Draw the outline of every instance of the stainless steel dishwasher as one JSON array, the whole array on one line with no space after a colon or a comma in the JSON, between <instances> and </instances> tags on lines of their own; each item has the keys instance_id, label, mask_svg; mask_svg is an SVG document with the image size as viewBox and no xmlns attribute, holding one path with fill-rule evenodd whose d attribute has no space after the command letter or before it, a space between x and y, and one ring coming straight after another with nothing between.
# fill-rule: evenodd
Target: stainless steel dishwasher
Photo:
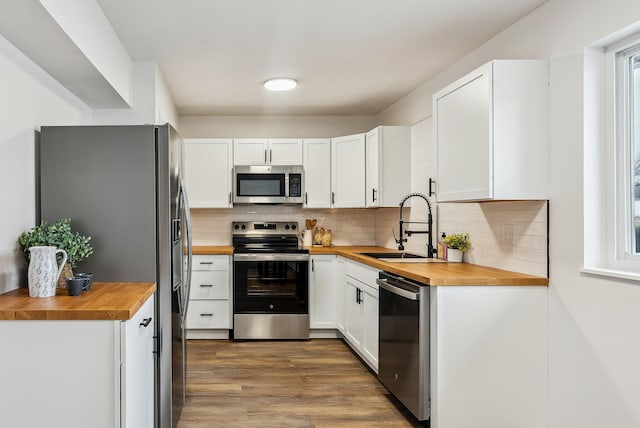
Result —
<instances>
[{"instance_id":1,"label":"stainless steel dishwasher","mask_svg":"<svg viewBox=\"0 0 640 428\"><path fill-rule=\"evenodd\" d=\"M379 370L378 377L381 382L418 420L422 421L430 419L429 326L429 286L386 272L381 272L377 281L379 288Z\"/></svg>"}]
</instances>

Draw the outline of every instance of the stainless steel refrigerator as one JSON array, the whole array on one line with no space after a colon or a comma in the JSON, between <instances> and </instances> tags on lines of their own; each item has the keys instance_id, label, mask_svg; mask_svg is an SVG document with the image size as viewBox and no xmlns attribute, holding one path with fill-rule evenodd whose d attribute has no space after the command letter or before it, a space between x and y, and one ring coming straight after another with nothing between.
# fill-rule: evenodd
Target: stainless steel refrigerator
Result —
<instances>
[{"instance_id":1,"label":"stainless steel refrigerator","mask_svg":"<svg viewBox=\"0 0 640 428\"><path fill-rule=\"evenodd\" d=\"M162 428L176 426L185 400L186 367L185 322L190 285L191 249L191 229L186 192L182 183L182 139L171 126L142 125L138 126L100 126L42 127L39 152L40 174L39 204L41 220L51 223L62 218L71 218L72 225L79 233L91 236L94 253L79 266L79 270L94 273L94 281L152 281L157 283L155 318L156 385L155 390L155 426Z\"/></svg>"}]
</instances>

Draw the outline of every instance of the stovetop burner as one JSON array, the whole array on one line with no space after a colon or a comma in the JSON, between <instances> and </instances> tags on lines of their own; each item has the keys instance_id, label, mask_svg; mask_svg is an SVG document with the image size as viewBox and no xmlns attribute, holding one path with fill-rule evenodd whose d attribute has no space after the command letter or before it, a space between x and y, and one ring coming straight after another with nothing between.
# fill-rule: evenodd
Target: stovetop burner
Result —
<instances>
[{"instance_id":1,"label":"stovetop burner","mask_svg":"<svg viewBox=\"0 0 640 428\"><path fill-rule=\"evenodd\" d=\"M284 222L232 222L232 242L234 249L234 253L308 253L308 250L302 248L300 244L299 228L297 222L286 221Z\"/></svg>"}]
</instances>

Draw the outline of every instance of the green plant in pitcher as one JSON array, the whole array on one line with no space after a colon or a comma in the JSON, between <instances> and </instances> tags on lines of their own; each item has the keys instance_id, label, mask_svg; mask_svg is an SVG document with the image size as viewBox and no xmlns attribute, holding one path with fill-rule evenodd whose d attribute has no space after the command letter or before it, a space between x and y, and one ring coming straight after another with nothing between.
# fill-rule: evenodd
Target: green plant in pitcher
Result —
<instances>
[{"instance_id":1,"label":"green plant in pitcher","mask_svg":"<svg viewBox=\"0 0 640 428\"><path fill-rule=\"evenodd\" d=\"M471 241L469 239L469 233L458 233L456 234L451 234L445 237L444 241L448 248L457 249L464 252L472 245Z\"/></svg>"},{"instance_id":2,"label":"green plant in pitcher","mask_svg":"<svg viewBox=\"0 0 640 428\"><path fill-rule=\"evenodd\" d=\"M71 219L67 218L51 224L45 222L21 234L18 239L18 243L28 264L30 257L29 248L33 246L54 246L67 252L68 258L68 262L72 267L76 267L77 263L87 258L93 253L93 249L90 243L92 237L80 235L77 231L74 233L71 228Z\"/></svg>"}]
</instances>

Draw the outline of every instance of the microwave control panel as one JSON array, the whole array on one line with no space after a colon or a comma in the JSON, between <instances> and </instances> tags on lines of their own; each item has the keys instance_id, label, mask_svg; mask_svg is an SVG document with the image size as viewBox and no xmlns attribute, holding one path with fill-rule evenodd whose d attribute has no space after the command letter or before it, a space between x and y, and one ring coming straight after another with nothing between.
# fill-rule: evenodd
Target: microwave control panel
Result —
<instances>
[{"instance_id":1,"label":"microwave control panel","mask_svg":"<svg viewBox=\"0 0 640 428\"><path fill-rule=\"evenodd\" d=\"M289 197L302 197L302 175L298 173L289 173Z\"/></svg>"}]
</instances>

